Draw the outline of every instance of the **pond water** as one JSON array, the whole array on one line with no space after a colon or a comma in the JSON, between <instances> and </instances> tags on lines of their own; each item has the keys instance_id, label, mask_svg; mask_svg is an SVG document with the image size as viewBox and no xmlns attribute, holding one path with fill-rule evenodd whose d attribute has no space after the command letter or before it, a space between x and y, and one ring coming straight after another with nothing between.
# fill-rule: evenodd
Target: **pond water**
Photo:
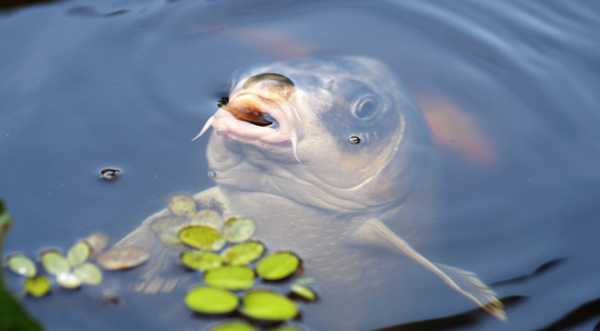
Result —
<instances>
[{"instance_id":1,"label":"pond water","mask_svg":"<svg viewBox=\"0 0 600 331\"><path fill-rule=\"evenodd\" d=\"M358 317L355 329L422 330L462 329L467 330L591 330L600 320L600 264L597 259L600 204L600 114L597 110L600 103L600 3L591 1L431 1L155 1L85 1L81 0L12 7L0 10L0 192L16 221L6 242L6 250L34 254L44 246L64 247L93 232L101 231L116 239L131 231L147 216L164 207L167 196L176 192L199 192L212 186L205 155L207 138L191 144L191 139L216 108L217 99L226 95L233 75L259 64L308 56L357 54L376 58L390 66L425 114L439 154L439 176L435 218L425 224L412 224L407 238L425 257L475 272L505 300L508 321L502 322L490 317L411 260L398 256L398 274L380 274L391 294L369 299L369 309L346 312ZM100 302L100 289L86 288L76 292L57 291L44 300L24 299L25 306L51 330L201 330L213 320L193 318L183 305L184 287L164 296L135 295L122 290L131 273L107 275L106 286L123 295L118 305ZM311 330L327 330L341 324L347 316L330 308L344 303L329 291L320 303L303 307L302 325ZM99 180L98 173L103 166L119 167L124 175L110 183ZM16 277L8 277L13 287L19 285Z\"/></svg>"}]
</instances>

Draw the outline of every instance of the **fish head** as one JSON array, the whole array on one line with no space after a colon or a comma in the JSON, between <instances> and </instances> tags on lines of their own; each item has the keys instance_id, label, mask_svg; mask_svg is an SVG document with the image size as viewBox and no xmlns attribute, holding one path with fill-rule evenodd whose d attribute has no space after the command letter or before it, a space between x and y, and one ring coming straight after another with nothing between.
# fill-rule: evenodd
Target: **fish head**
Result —
<instances>
[{"instance_id":1,"label":"fish head","mask_svg":"<svg viewBox=\"0 0 600 331\"><path fill-rule=\"evenodd\" d=\"M232 85L228 100L207 123L203 131L212 126L213 130L207 150L209 165L218 185L227 189L267 193L286 198L300 204L335 211L354 212L380 208L393 204L407 195L414 183L412 173L423 153L419 153L427 139L422 130L424 126L416 111L416 107L387 66L376 60L364 57L335 57L324 59L307 59L276 63L255 68L241 75Z\"/></svg>"}]
</instances>

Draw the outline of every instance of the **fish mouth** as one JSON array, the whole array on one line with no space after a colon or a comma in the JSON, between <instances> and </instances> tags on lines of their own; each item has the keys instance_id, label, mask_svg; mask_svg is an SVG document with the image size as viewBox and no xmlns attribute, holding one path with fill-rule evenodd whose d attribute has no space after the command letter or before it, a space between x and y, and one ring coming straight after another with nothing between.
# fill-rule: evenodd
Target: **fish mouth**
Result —
<instances>
[{"instance_id":1,"label":"fish mouth","mask_svg":"<svg viewBox=\"0 0 600 331\"><path fill-rule=\"evenodd\" d=\"M216 113L207 120L199 134L193 140L197 139L205 133L211 127L215 130L216 134L241 143L253 145L263 148L272 148L276 146L291 146L294 158L300 163L297 151L298 137L297 127L300 120L299 114L291 102L289 94L283 94L281 89L265 88L265 86L258 88L253 85L249 87L243 87L230 95L228 102L220 107Z\"/></svg>"}]
</instances>

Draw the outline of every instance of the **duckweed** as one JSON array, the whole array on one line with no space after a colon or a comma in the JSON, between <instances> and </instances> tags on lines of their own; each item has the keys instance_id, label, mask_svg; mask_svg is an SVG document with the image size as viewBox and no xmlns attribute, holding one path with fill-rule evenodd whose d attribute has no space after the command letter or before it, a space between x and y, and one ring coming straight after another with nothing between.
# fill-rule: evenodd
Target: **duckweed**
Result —
<instances>
[{"instance_id":1,"label":"duckweed","mask_svg":"<svg viewBox=\"0 0 600 331\"><path fill-rule=\"evenodd\" d=\"M310 288L301 284L296 283L291 285L290 289L292 294L293 294L299 297L304 300L309 301L313 301L317 300L317 296L315 292Z\"/></svg>"},{"instance_id":2,"label":"duckweed","mask_svg":"<svg viewBox=\"0 0 600 331\"><path fill-rule=\"evenodd\" d=\"M39 276L35 277L27 278L24 283L24 287L26 294L37 298L42 297L48 294L51 289L51 282L47 277L43 276Z\"/></svg>"},{"instance_id":3,"label":"duckweed","mask_svg":"<svg viewBox=\"0 0 600 331\"><path fill-rule=\"evenodd\" d=\"M296 255L288 251L283 251L274 253L260 260L257 265L257 272L260 277L266 280L274 281L284 279L296 273L300 265L300 260Z\"/></svg>"},{"instance_id":4,"label":"duckweed","mask_svg":"<svg viewBox=\"0 0 600 331\"><path fill-rule=\"evenodd\" d=\"M298 313L298 308L297 304L286 297L278 293L266 290L254 290L248 292L243 298L240 310L242 314L251 318L259 320L272 321L284 321L294 318Z\"/></svg>"},{"instance_id":5,"label":"duckweed","mask_svg":"<svg viewBox=\"0 0 600 331\"><path fill-rule=\"evenodd\" d=\"M205 271L217 268L222 266L223 262L223 258L219 255L211 252L195 251L183 251L180 256L180 260L183 265L190 269L195 270Z\"/></svg>"},{"instance_id":6,"label":"duckweed","mask_svg":"<svg viewBox=\"0 0 600 331\"><path fill-rule=\"evenodd\" d=\"M246 218L238 217L230 217L225 223L223 229L223 235L225 239L229 242L235 243L239 243L247 240L251 238L254 233L256 228L255 223L251 220Z\"/></svg>"},{"instance_id":7,"label":"duckweed","mask_svg":"<svg viewBox=\"0 0 600 331\"><path fill-rule=\"evenodd\" d=\"M48 250L41 253L41 260L42 264L46 271L48 273L55 276L69 272L71 265L70 267L69 261L56 250Z\"/></svg>"},{"instance_id":8,"label":"duckweed","mask_svg":"<svg viewBox=\"0 0 600 331\"><path fill-rule=\"evenodd\" d=\"M263 253L265 249L263 244L257 241L250 241L242 243L230 247L225 250L222 254L224 260L226 264L237 266L241 266L249 264L253 262L259 258Z\"/></svg>"},{"instance_id":9,"label":"duckweed","mask_svg":"<svg viewBox=\"0 0 600 331\"><path fill-rule=\"evenodd\" d=\"M84 241L79 241L68 250L67 255L67 260L71 266L76 266L81 264L85 262L91 255L92 250L88 244Z\"/></svg>"},{"instance_id":10,"label":"duckweed","mask_svg":"<svg viewBox=\"0 0 600 331\"><path fill-rule=\"evenodd\" d=\"M250 269L246 267L236 266L227 266L213 269L205 273L204 280L206 284L213 287L231 290L243 290L251 288L254 284L255 279L254 272Z\"/></svg>"},{"instance_id":11,"label":"duckweed","mask_svg":"<svg viewBox=\"0 0 600 331\"><path fill-rule=\"evenodd\" d=\"M15 254L7 257L7 265L10 270L15 273L22 276L27 277L34 277L37 273L37 269L35 264L32 260L25 256L21 254Z\"/></svg>"},{"instance_id":12,"label":"duckweed","mask_svg":"<svg viewBox=\"0 0 600 331\"><path fill-rule=\"evenodd\" d=\"M246 322L237 320L233 321L230 321L219 324L210 328L209 331L255 331L256 329L251 325Z\"/></svg>"},{"instance_id":13,"label":"duckweed","mask_svg":"<svg viewBox=\"0 0 600 331\"><path fill-rule=\"evenodd\" d=\"M194 215L196 212L196 208L197 208L195 200L191 197L186 195L176 195L170 198L168 207L169 211L173 214L177 216L185 216L189 217Z\"/></svg>"},{"instance_id":14,"label":"duckweed","mask_svg":"<svg viewBox=\"0 0 600 331\"><path fill-rule=\"evenodd\" d=\"M182 228L178 233L178 237L184 244L197 249L213 251L219 250L225 245L225 241L217 229L204 225L190 225Z\"/></svg>"},{"instance_id":15,"label":"duckweed","mask_svg":"<svg viewBox=\"0 0 600 331\"><path fill-rule=\"evenodd\" d=\"M188 292L185 298L185 305L191 310L198 313L209 314L222 314L231 312L235 310L239 303L238 297L234 294L228 291L220 289L205 287L198 287Z\"/></svg>"},{"instance_id":16,"label":"duckweed","mask_svg":"<svg viewBox=\"0 0 600 331\"><path fill-rule=\"evenodd\" d=\"M99 285L102 281L103 278L100 269L95 265L91 263L87 262L82 264L78 266L74 269L73 273L76 277L80 279L83 284L92 285Z\"/></svg>"}]
</instances>

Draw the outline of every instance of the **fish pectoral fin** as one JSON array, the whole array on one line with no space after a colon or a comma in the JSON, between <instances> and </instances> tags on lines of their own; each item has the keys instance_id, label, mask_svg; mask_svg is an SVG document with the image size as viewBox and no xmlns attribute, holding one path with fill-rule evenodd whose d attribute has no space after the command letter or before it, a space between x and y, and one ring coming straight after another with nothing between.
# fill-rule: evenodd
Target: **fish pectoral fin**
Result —
<instances>
[{"instance_id":1,"label":"fish pectoral fin","mask_svg":"<svg viewBox=\"0 0 600 331\"><path fill-rule=\"evenodd\" d=\"M369 219L360 226L354 233L354 237L362 242L375 243L380 246L383 244L388 248L396 252L400 252L411 258L425 268L432 272L446 284L450 287L478 305L488 313L501 320L507 319L502 302L497 298L496 293L479 279L475 273L446 265L434 263L427 259L413 248L405 241L388 228L384 223L377 219Z\"/></svg>"}]
</instances>

